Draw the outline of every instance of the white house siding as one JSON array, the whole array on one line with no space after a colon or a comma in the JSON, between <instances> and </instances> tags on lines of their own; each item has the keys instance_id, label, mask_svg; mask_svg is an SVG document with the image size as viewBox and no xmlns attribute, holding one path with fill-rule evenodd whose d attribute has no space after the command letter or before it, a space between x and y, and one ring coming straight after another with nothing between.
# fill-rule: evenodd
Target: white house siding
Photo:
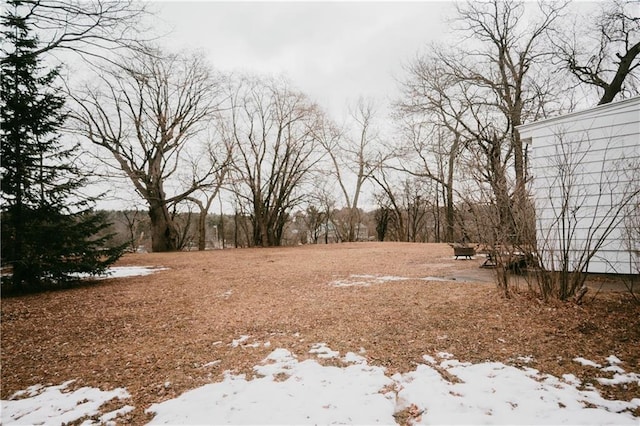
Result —
<instances>
[{"instance_id":1,"label":"white house siding","mask_svg":"<svg viewBox=\"0 0 640 426\"><path fill-rule=\"evenodd\" d=\"M557 224L558 210L562 195L561 170L558 166L558 158L564 156L570 160L563 163L573 166L566 175L573 179L571 196L563 198L569 200L570 211L575 212L575 232L571 241L570 257L573 263L588 244L588 235L600 236L604 230L604 225L611 223L615 208L633 190L638 188L640 156L640 96L630 99L554 118L519 126L521 137L531 144L530 162L536 208L538 245L547 266L558 265L558 257L561 246L562 227ZM640 244L636 241L629 244L624 225L618 224L589 264L588 272L625 273L638 273L637 267L640 253Z\"/></svg>"}]
</instances>

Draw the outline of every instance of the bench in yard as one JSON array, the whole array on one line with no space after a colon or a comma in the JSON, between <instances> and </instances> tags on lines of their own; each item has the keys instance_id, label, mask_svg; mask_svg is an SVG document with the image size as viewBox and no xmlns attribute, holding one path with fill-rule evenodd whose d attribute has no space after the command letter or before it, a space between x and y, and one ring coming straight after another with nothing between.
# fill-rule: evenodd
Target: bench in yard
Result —
<instances>
[{"instance_id":1,"label":"bench in yard","mask_svg":"<svg viewBox=\"0 0 640 426\"><path fill-rule=\"evenodd\" d=\"M456 258L457 259L460 257L466 257L467 259L471 259L476 253L474 247L453 246L455 259Z\"/></svg>"}]
</instances>

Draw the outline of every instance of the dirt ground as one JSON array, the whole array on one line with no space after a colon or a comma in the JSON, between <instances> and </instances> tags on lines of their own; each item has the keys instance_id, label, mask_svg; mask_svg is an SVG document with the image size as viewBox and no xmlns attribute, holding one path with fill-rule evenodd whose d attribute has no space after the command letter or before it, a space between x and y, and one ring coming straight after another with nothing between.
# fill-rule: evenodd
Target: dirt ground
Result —
<instances>
[{"instance_id":1,"label":"dirt ground","mask_svg":"<svg viewBox=\"0 0 640 426\"><path fill-rule=\"evenodd\" d=\"M342 353L364 349L370 364L387 367L389 374L415 369L423 355L446 351L461 361L498 361L521 366L518 356L534 357L528 366L558 376L569 372L592 383L594 371L571 360L579 356L601 363L611 354L620 358L626 371L640 372L640 307L626 292L590 291L583 305L555 302L541 303L524 291L507 300L500 297L493 283L492 271L478 268L485 258L478 256L472 260L454 260L452 247L442 244L381 243L344 244L261 249L235 249L164 254L133 254L124 256L117 265L167 267L154 275L103 280L88 286L39 294L3 298L1 309L1 359L2 399L33 384L57 384L77 378L75 385L111 389L124 386L133 396L129 403L137 408L123 420L140 425L151 419L144 411L151 403L160 402L209 382L222 380L224 370L251 374L251 368L277 347L287 348L303 360L314 343L323 342ZM640 387L635 385L600 387L604 397L626 399L640 396ZM356 275L407 277L368 286L339 286L334 284L370 279ZM242 347L231 344L243 335L251 336ZM251 344L270 342L270 346Z\"/></svg>"}]
</instances>

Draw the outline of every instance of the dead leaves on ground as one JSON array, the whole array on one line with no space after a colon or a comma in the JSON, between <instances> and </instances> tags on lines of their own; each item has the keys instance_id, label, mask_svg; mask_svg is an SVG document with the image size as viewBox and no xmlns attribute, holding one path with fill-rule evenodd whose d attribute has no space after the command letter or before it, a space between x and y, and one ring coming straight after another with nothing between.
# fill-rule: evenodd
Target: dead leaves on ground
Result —
<instances>
[{"instance_id":1,"label":"dead leaves on ground","mask_svg":"<svg viewBox=\"0 0 640 426\"><path fill-rule=\"evenodd\" d=\"M124 387L132 394L130 421L140 425L150 420L144 408L204 384L221 380L226 369L252 377L254 367L275 348L286 348L302 360L313 355L308 353L315 343L324 342L343 356L348 352L360 353L373 365L386 367L388 374L410 371L427 356L446 351L460 361L479 362L488 360L522 364L556 376L571 373L585 381L594 373L571 360L578 355L600 363L612 353L624 361L624 369L640 373L640 307L623 293L604 292L580 306L557 302L541 303L524 293L505 301L489 281L491 272L478 267L484 259L454 261L448 244L362 243L264 249L237 249L202 252L127 255L119 263L123 266L159 266L170 268L150 276L104 280L94 286L2 299L2 398L34 384L57 384L77 377L83 385L109 389ZM355 275L408 277L403 281L389 281L367 287L334 287L328 284ZM640 393L637 385L606 387L607 397L629 400ZM422 412L410 406L395 417L403 423L417 420ZM477 282L421 280L426 277L477 277ZM244 344L232 345L243 335L251 336Z\"/></svg>"}]
</instances>

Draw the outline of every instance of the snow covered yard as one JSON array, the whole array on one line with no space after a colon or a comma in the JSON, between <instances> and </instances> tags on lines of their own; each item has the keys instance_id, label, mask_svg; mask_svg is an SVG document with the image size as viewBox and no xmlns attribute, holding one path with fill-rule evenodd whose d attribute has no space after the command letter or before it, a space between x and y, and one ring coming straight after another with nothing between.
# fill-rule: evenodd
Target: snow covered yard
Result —
<instances>
[{"instance_id":1,"label":"snow covered yard","mask_svg":"<svg viewBox=\"0 0 640 426\"><path fill-rule=\"evenodd\" d=\"M117 423L143 424L254 423L438 424L442 423L537 424L638 424L640 405L640 308L620 293L601 294L583 306L558 303L542 304L523 295L511 300L501 300L478 267L483 259L454 262L448 245L367 243L295 248L230 250L200 253L127 255L119 267L142 268L116 270L121 276L81 288L2 299L2 424Z\"/></svg>"},{"instance_id":2,"label":"snow covered yard","mask_svg":"<svg viewBox=\"0 0 640 426\"><path fill-rule=\"evenodd\" d=\"M149 424L395 424L398 420L415 424L549 424L638 425L638 419L631 412L640 406L640 397L627 401L606 400L591 385L583 385L572 373L558 378L528 367L518 368L498 362L469 363L456 361L450 353L440 352L434 357L426 355L413 371L388 377L382 367L370 365L362 355L350 352L342 357L323 343L312 345L310 352L316 357L301 361L291 352L282 348L275 349L258 365L253 367L255 378L247 379L245 375L225 371L223 380L190 390L175 398L151 405L146 411L155 415ZM135 408L126 403L130 395L123 389L108 391L85 387L72 391L64 391L70 382L48 387L35 386L13 395L10 401L2 401L2 424L59 424L81 420L83 425L110 423ZM613 355L607 358L605 367L584 358L575 358L575 362L597 368L602 375L613 372L614 378L597 378L608 385L640 383L640 375L623 370L621 360ZM118 399L119 408L103 413L98 409L102 403ZM338 365L322 365L328 359L335 359ZM235 347L234 342L247 341L249 336L243 336L230 344Z\"/></svg>"}]
</instances>

